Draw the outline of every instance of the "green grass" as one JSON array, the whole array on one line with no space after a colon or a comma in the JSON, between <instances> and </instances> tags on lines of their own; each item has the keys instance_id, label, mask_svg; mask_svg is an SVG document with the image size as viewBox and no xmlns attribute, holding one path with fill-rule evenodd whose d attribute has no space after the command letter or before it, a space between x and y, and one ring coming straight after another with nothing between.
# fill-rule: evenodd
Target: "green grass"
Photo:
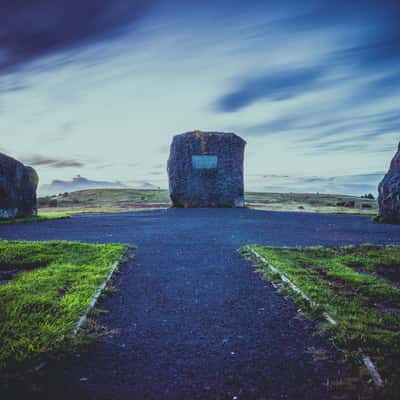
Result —
<instances>
[{"instance_id":1,"label":"green grass","mask_svg":"<svg viewBox=\"0 0 400 400\"><path fill-rule=\"evenodd\" d=\"M68 213L40 213L39 215L28 217L9 219L0 219L0 224L26 223L35 222L41 222L56 219L66 219L71 217Z\"/></svg>"},{"instance_id":2,"label":"green grass","mask_svg":"<svg viewBox=\"0 0 400 400\"><path fill-rule=\"evenodd\" d=\"M0 270L14 269L22 271L15 278L0 287L0 371L13 372L32 366L35 362L64 350L73 343L72 331L82 313L88 306L93 296L110 271L112 266L127 250L129 246L117 244L90 244L57 241L47 242L38 242L0 241Z\"/></svg>"},{"instance_id":3,"label":"green grass","mask_svg":"<svg viewBox=\"0 0 400 400\"><path fill-rule=\"evenodd\" d=\"M400 272L400 247L392 246L378 246L366 245L354 247L328 248L317 247L309 248L287 248L255 246L250 246L282 272L316 304L315 309L327 311L337 322L336 326L325 324L324 329L330 333L334 343L351 357L359 356L360 349L371 357L387 382L386 388L388 397L400 392L400 291L395 285L399 282L384 272L386 268ZM261 265L261 271L265 272L266 277L272 278L267 266ZM296 301L303 302L294 296ZM244 248L245 253L249 250Z\"/></svg>"}]
</instances>

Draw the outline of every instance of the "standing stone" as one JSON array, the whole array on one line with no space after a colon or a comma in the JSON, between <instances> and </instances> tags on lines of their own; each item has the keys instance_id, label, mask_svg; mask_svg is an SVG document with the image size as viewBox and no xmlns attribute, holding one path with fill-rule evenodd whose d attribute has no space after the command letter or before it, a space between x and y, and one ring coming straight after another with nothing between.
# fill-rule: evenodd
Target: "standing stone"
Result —
<instances>
[{"instance_id":1,"label":"standing stone","mask_svg":"<svg viewBox=\"0 0 400 400\"><path fill-rule=\"evenodd\" d=\"M400 223L400 143L398 149L398 150L391 162L389 170L380 183L378 188L379 194L378 200L379 206L379 220L383 222L392 223Z\"/></svg>"},{"instance_id":2,"label":"standing stone","mask_svg":"<svg viewBox=\"0 0 400 400\"><path fill-rule=\"evenodd\" d=\"M175 136L171 145L168 166L170 196L174 207L244 207L244 189L243 168L245 141L234 133L208 132L194 131Z\"/></svg>"},{"instance_id":3,"label":"standing stone","mask_svg":"<svg viewBox=\"0 0 400 400\"><path fill-rule=\"evenodd\" d=\"M10 218L31 216L37 214L37 200L36 193L38 182L38 176L36 172L33 168L25 166L20 162L12 158L0 153L0 218Z\"/></svg>"}]
</instances>

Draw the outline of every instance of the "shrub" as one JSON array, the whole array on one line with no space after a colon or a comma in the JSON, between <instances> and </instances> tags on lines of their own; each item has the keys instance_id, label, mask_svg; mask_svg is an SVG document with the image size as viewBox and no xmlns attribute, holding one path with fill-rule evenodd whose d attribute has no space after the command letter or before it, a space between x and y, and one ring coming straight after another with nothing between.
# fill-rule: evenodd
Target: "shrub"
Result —
<instances>
[{"instance_id":1,"label":"shrub","mask_svg":"<svg viewBox=\"0 0 400 400\"><path fill-rule=\"evenodd\" d=\"M373 194L371 193L367 194L365 194L360 197L362 198L374 200L375 198Z\"/></svg>"},{"instance_id":2,"label":"shrub","mask_svg":"<svg viewBox=\"0 0 400 400\"><path fill-rule=\"evenodd\" d=\"M57 207L58 203L57 199L50 199L48 203L48 206L51 207Z\"/></svg>"}]
</instances>

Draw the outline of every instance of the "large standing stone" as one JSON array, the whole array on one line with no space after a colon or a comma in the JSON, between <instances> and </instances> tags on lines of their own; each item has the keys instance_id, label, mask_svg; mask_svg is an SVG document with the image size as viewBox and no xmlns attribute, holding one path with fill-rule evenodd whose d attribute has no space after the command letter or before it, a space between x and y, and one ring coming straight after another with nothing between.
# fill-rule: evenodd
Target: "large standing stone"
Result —
<instances>
[{"instance_id":1,"label":"large standing stone","mask_svg":"<svg viewBox=\"0 0 400 400\"><path fill-rule=\"evenodd\" d=\"M38 183L38 176L36 172L33 168L25 166L20 162L12 158L0 153L0 218L10 218L31 216L37 214L37 204L36 191Z\"/></svg>"},{"instance_id":2,"label":"large standing stone","mask_svg":"<svg viewBox=\"0 0 400 400\"><path fill-rule=\"evenodd\" d=\"M173 138L168 163L168 168L170 195L173 205L177 207L244 207L244 190L243 167L245 141L234 133L208 132L195 131L178 135Z\"/></svg>"},{"instance_id":3,"label":"large standing stone","mask_svg":"<svg viewBox=\"0 0 400 400\"><path fill-rule=\"evenodd\" d=\"M389 170L380 183L378 188L379 194L378 200L380 213L379 218L382 222L393 223L400 223L400 143L398 149L398 150L391 162Z\"/></svg>"}]
</instances>

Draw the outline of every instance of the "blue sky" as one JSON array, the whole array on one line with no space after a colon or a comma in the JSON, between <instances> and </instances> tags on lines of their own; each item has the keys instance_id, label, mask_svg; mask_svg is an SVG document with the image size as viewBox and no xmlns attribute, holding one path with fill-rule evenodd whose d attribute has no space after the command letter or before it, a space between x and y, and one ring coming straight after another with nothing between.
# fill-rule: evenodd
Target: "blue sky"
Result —
<instances>
[{"instance_id":1,"label":"blue sky","mask_svg":"<svg viewBox=\"0 0 400 400\"><path fill-rule=\"evenodd\" d=\"M45 184L56 178L67 180L78 174L94 180L119 181L132 186L147 182L167 187L166 166L170 142L174 134L196 129L233 131L246 139L246 185L249 190L332 191L358 194L375 186L386 169L400 139L400 2L394 1L243 1L105 0L21 0L0 0L0 150L35 166Z\"/></svg>"}]
</instances>

